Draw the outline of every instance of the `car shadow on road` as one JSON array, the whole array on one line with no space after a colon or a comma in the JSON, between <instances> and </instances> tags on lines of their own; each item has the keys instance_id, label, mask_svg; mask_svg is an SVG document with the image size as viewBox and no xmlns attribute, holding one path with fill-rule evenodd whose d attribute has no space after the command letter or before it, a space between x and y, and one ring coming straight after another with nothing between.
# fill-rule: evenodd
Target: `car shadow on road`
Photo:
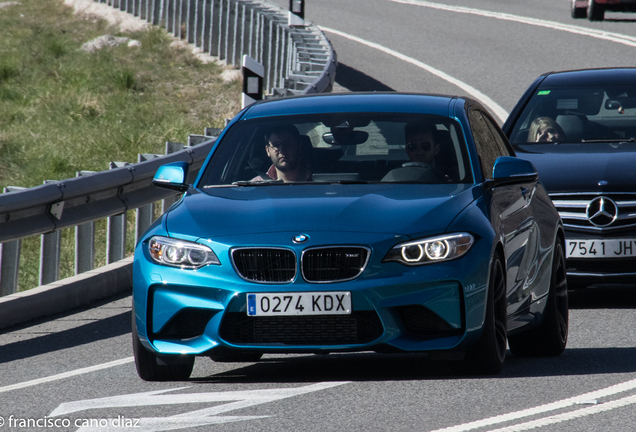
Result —
<instances>
[{"instance_id":1,"label":"car shadow on road","mask_svg":"<svg viewBox=\"0 0 636 432\"><path fill-rule=\"evenodd\" d=\"M614 18L606 18L603 20L607 22L624 23L631 23L636 22L636 19Z\"/></svg>"},{"instance_id":2,"label":"car shadow on road","mask_svg":"<svg viewBox=\"0 0 636 432\"><path fill-rule=\"evenodd\" d=\"M337 84L352 92L377 91L396 91L390 87L370 76L358 70L341 63L339 63L337 67L335 80Z\"/></svg>"},{"instance_id":3,"label":"car shadow on road","mask_svg":"<svg viewBox=\"0 0 636 432\"><path fill-rule=\"evenodd\" d=\"M0 364L75 347L131 333L131 310L121 313L106 317L93 314L91 310L115 301L129 297L131 293L122 293L105 300L94 303L86 307L77 309L36 320L0 331ZM12 339L19 339L14 342L4 343ZM63 330L59 330L60 327L67 327Z\"/></svg>"},{"instance_id":4,"label":"car shadow on road","mask_svg":"<svg viewBox=\"0 0 636 432\"><path fill-rule=\"evenodd\" d=\"M380 354L373 352L360 353L343 353L327 355L267 355L259 362L244 365L226 372L214 373L215 369L227 370L227 363L221 368L219 364L206 359L196 360L210 362L198 370L209 371L209 375L191 379L195 382L208 383L296 382L337 381L381 381L435 379L463 379L469 375L457 374L450 361L433 361L424 354ZM514 378L527 377L630 373L636 373L636 347L592 347L588 348L567 348L563 354L557 357L544 357L526 358L516 357L509 352L502 372L495 376L470 376L472 378ZM636 308L636 286L605 286L601 288L590 288L570 293L570 309L625 309Z\"/></svg>"},{"instance_id":5,"label":"car shadow on road","mask_svg":"<svg viewBox=\"0 0 636 432\"><path fill-rule=\"evenodd\" d=\"M569 309L636 309L636 285L602 285L589 287L585 289L569 291Z\"/></svg>"},{"instance_id":6,"label":"car shadow on road","mask_svg":"<svg viewBox=\"0 0 636 432\"><path fill-rule=\"evenodd\" d=\"M485 376L457 374L449 361L437 361L428 359L425 354L397 354L357 353L324 355L290 356L277 356L271 355L258 362L224 372L214 374L215 363L210 362L203 370L212 372L207 376L191 378L191 381L202 383L279 383L302 382L357 381L396 381L479 378L515 378L632 373L636 372L636 347L610 348L568 349L559 357L541 358L518 358L509 353L503 371L497 375Z\"/></svg>"}]
</instances>

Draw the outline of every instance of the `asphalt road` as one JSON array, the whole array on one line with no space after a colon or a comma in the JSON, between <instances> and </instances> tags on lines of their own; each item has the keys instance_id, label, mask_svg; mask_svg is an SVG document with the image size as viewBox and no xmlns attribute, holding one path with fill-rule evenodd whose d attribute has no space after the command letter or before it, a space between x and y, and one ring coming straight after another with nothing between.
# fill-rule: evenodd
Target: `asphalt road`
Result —
<instances>
[{"instance_id":1,"label":"asphalt road","mask_svg":"<svg viewBox=\"0 0 636 432\"><path fill-rule=\"evenodd\" d=\"M174 383L145 383L136 376L130 341L130 295L115 298L95 307L4 331L0 336L0 430L122 430L307 431L522 431L534 429L544 432L604 431L633 432L636 428L636 314L636 288L590 290L571 294L570 338L566 352L558 358L522 359L509 355L503 372L495 377L455 376L445 363L433 362L420 355L343 354L327 356L267 356L259 363L218 364L206 358L197 359L191 381ZM503 117L534 78L544 71L588 67L635 65L636 59L636 14L608 14L609 21L598 23L570 19L568 0L443 0L407 4L389 0L308 0L305 17L323 27L337 51L340 64L337 78L338 90L384 90L483 95L493 113Z\"/></svg>"}]
</instances>

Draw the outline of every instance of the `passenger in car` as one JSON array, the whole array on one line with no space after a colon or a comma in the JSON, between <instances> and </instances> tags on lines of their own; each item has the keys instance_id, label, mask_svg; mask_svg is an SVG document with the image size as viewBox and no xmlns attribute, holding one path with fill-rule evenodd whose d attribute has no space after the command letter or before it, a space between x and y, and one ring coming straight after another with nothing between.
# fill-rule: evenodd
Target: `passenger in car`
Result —
<instances>
[{"instance_id":1,"label":"passenger in car","mask_svg":"<svg viewBox=\"0 0 636 432\"><path fill-rule=\"evenodd\" d=\"M279 125L271 128L266 135L266 145L265 150L272 163L266 174L267 179L262 176L258 176L251 181L276 180L281 180L284 182L312 181L312 173L309 164L302 158L300 145L300 135L296 127L292 125Z\"/></svg>"},{"instance_id":2,"label":"passenger in car","mask_svg":"<svg viewBox=\"0 0 636 432\"><path fill-rule=\"evenodd\" d=\"M431 123L411 122L405 126L406 153L411 161L403 164L402 168L398 168L390 171L381 181L410 181L426 183L437 183L449 181L435 166L435 157L440 151L440 146L436 139L437 131L436 125Z\"/></svg>"},{"instance_id":3,"label":"passenger in car","mask_svg":"<svg viewBox=\"0 0 636 432\"><path fill-rule=\"evenodd\" d=\"M567 139L563 130L556 121L549 117L539 117L534 120L530 126L528 134L527 142L561 142Z\"/></svg>"}]
</instances>

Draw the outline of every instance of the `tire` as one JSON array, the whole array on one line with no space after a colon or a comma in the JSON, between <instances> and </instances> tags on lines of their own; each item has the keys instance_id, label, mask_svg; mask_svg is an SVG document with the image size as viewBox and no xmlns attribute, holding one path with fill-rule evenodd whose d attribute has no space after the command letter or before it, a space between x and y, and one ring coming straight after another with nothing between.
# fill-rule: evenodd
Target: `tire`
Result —
<instances>
[{"instance_id":1,"label":"tire","mask_svg":"<svg viewBox=\"0 0 636 432\"><path fill-rule=\"evenodd\" d=\"M597 3L596 4L596 0L589 0L587 11L587 16L590 21L600 21L604 20L604 15L605 11L603 7Z\"/></svg>"},{"instance_id":2,"label":"tire","mask_svg":"<svg viewBox=\"0 0 636 432\"><path fill-rule=\"evenodd\" d=\"M491 375L499 373L502 369L505 360L507 345L507 315L506 284L504 266L501 259L498 255L494 258L491 268L487 298L486 315L482 334L478 342L467 352L464 361L457 365L456 370L462 373L471 373L481 375Z\"/></svg>"},{"instance_id":3,"label":"tire","mask_svg":"<svg viewBox=\"0 0 636 432\"><path fill-rule=\"evenodd\" d=\"M587 18L587 9L585 8L576 8L575 5L575 1L577 0L571 0L571 14L572 18L577 19Z\"/></svg>"},{"instance_id":4,"label":"tire","mask_svg":"<svg viewBox=\"0 0 636 432\"><path fill-rule=\"evenodd\" d=\"M137 334L135 320L135 315L133 312L132 321L132 338L133 350L137 372L141 379L147 381L179 381L186 380L190 377L194 364L194 356L179 355L171 356L158 356L147 350L142 344Z\"/></svg>"},{"instance_id":5,"label":"tire","mask_svg":"<svg viewBox=\"0 0 636 432\"><path fill-rule=\"evenodd\" d=\"M560 239L555 246L550 288L541 324L535 328L510 337L508 339L510 349L513 355L520 357L537 357L558 356L564 351L567 344L569 325L568 298L568 290L565 266L565 259L562 242Z\"/></svg>"}]
</instances>

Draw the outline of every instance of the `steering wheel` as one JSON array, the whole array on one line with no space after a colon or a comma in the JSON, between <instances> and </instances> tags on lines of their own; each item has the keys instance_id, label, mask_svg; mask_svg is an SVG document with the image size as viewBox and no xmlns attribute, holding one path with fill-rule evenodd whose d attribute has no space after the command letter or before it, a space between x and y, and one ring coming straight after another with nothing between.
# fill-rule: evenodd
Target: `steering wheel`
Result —
<instances>
[{"instance_id":1,"label":"steering wheel","mask_svg":"<svg viewBox=\"0 0 636 432\"><path fill-rule=\"evenodd\" d=\"M411 162L406 162L402 164L402 168L417 167L426 169L430 169L430 166L422 162L410 161Z\"/></svg>"},{"instance_id":2,"label":"steering wheel","mask_svg":"<svg viewBox=\"0 0 636 432\"><path fill-rule=\"evenodd\" d=\"M439 170L425 163L414 161L410 161L402 164L402 168L419 168L431 171L439 181L441 183L446 183L449 181L448 177L444 176Z\"/></svg>"}]
</instances>

